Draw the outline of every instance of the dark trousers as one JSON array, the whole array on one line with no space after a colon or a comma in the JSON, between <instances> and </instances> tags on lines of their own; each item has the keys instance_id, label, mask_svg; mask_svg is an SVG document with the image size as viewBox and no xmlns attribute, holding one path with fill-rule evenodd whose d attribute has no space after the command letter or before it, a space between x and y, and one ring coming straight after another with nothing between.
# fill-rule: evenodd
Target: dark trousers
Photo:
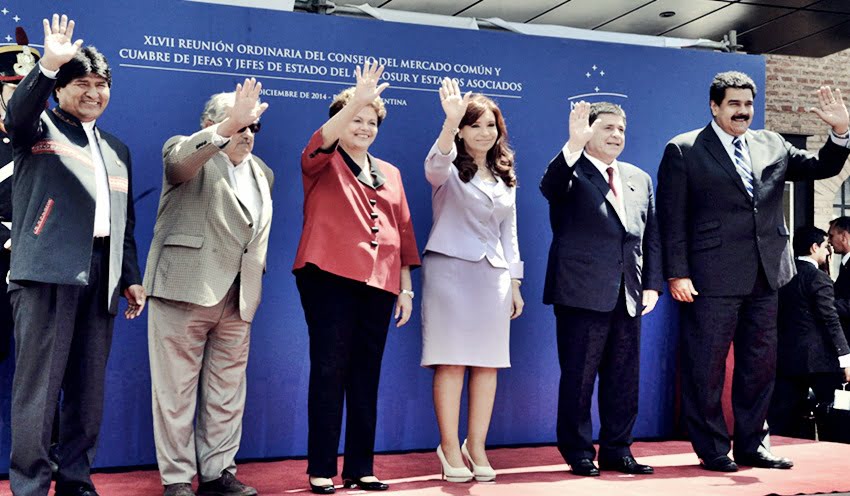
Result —
<instances>
[{"instance_id":1,"label":"dark trousers","mask_svg":"<svg viewBox=\"0 0 850 496\"><path fill-rule=\"evenodd\" d=\"M717 297L698 295L691 304L683 304L681 334L682 352L682 402L684 419L695 452L702 460L709 461L728 453L731 445L722 410L721 397L724 384L726 360L730 346L733 342L735 363L732 391L732 405L735 418L734 427L735 444L734 452L738 454L751 454L763 449L769 449L769 437L765 422L773 390L776 371L777 335L777 292L771 289L761 269L752 292L745 296Z\"/></svg>"},{"instance_id":2,"label":"dark trousers","mask_svg":"<svg viewBox=\"0 0 850 496\"><path fill-rule=\"evenodd\" d=\"M641 318L628 316L623 291L613 311L601 312L555 304L558 350L561 371L557 426L558 448L565 460L571 465L581 458L595 458L596 453L592 440L591 409L592 394L597 374L599 378L598 397L600 424L599 442L600 446L600 459L614 460L631 454L632 430L637 416L639 376L640 334Z\"/></svg>"},{"instance_id":3,"label":"dark trousers","mask_svg":"<svg viewBox=\"0 0 850 496\"><path fill-rule=\"evenodd\" d=\"M10 252L4 248L0 247L0 363L10 355L14 324L13 326L12 310L7 289L6 277L8 273L10 265Z\"/></svg>"},{"instance_id":4,"label":"dark trousers","mask_svg":"<svg viewBox=\"0 0 850 496\"><path fill-rule=\"evenodd\" d=\"M781 436L814 438L810 420L808 426L805 418L810 416L815 405L830 404L833 400L835 390L841 388L844 377L840 372L832 373L814 373L802 375L786 376L777 376L768 414L768 420L771 432ZM808 398L810 387L816 399L811 403Z\"/></svg>"},{"instance_id":5,"label":"dark trousers","mask_svg":"<svg viewBox=\"0 0 850 496\"><path fill-rule=\"evenodd\" d=\"M58 494L78 487L93 488L90 476L102 416L104 378L111 342L114 318L107 310L108 242L97 241L93 255L88 286L29 283L11 293L15 322L15 343L16 365L12 393L12 431L10 463L10 483L14 496L47 496L51 481L51 472L48 455L56 403L61 389L64 393L60 411L57 486Z\"/></svg>"},{"instance_id":6,"label":"dark trousers","mask_svg":"<svg viewBox=\"0 0 850 496\"><path fill-rule=\"evenodd\" d=\"M308 464L307 473L315 477L331 477L337 474L337 458L344 402L346 406L346 425L345 456L342 474L344 478L357 478L373 474L373 458L377 410L377 397L382 357L395 298L392 293L368 286L364 283L340 277L309 265L296 272L296 279L309 332L311 364L308 399Z\"/></svg>"}]
</instances>

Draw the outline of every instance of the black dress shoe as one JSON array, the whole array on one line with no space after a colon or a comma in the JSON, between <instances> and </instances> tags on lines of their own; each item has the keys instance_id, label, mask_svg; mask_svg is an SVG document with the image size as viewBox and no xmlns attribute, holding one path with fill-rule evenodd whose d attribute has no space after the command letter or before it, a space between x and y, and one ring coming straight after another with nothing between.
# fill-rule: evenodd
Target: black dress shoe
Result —
<instances>
[{"instance_id":1,"label":"black dress shoe","mask_svg":"<svg viewBox=\"0 0 850 496\"><path fill-rule=\"evenodd\" d=\"M326 485L314 485L311 480L308 480L310 487L312 493L317 494L321 494L326 495L335 493L335 488L333 483Z\"/></svg>"},{"instance_id":2,"label":"black dress shoe","mask_svg":"<svg viewBox=\"0 0 850 496\"><path fill-rule=\"evenodd\" d=\"M164 485L164 491L163 496L195 496L195 493L192 488L191 484L187 483L176 483L172 484Z\"/></svg>"},{"instance_id":3,"label":"black dress shoe","mask_svg":"<svg viewBox=\"0 0 850 496\"><path fill-rule=\"evenodd\" d=\"M600 458L599 463L599 468L602 470L613 470L628 474L645 475L653 474L655 470L651 466L639 464L632 455L627 455L614 460Z\"/></svg>"},{"instance_id":4,"label":"black dress shoe","mask_svg":"<svg viewBox=\"0 0 850 496\"><path fill-rule=\"evenodd\" d=\"M587 458L580 458L574 463L570 463L571 468L571 472L576 475L583 476L599 476L600 474L599 469L595 465L591 459Z\"/></svg>"},{"instance_id":5,"label":"black dress shoe","mask_svg":"<svg viewBox=\"0 0 850 496\"><path fill-rule=\"evenodd\" d=\"M224 470L219 478L209 481L200 483L197 492L197 496L255 496L258 494L255 488L248 486L241 482L232 474L228 470Z\"/></svg>"},{"instance_id":6,"label":"black dress shoe","mask_svg":"<svg viewBox=\"0 0 850 496\"><path fill-rule=\"evenodd\" d=\"M741 454L736 454L735 457L736 462L741 465L759 468L786 469L790 469L794 465L792 461L786 458L776 456L767 451L760 451L755 453Z\"/></svg>"},{"instance_id":7,"label":"black dress shoe","mask_svg":"<svg viewBox=\"0 0 850 496\"><path fill-rule=\"evenodd\" d=\"M347 489L349 488L358 487L362 490L369 491L383 491L389 488L388 484L378 481L364 482L361 478L353 479L349 479L345 478L343 482L343 486Z\"/></svg>"},{"instance_id":8,"label":"black dress shoe","mask_svg":"<svg viewBox=\"0 0 850 496\"><path fill-rule=\"evenodd\" d=\"M63 487L56 491L55 496L99 496L97 492L92 488L85 486L78 486L73 488Z\"/></svg>"},{"instance_id":9,"label":"black dress shoe","mask_svg":"<svg viewBox=\"0 0 850 496\"><path fill-rule=\"evenodd\" d=\"M738 471L738 465L727 456L722 454L721 456L708 460L701 460L700 465L705 470L720 472L734 472Z\"/></svg>"}]
</instances>

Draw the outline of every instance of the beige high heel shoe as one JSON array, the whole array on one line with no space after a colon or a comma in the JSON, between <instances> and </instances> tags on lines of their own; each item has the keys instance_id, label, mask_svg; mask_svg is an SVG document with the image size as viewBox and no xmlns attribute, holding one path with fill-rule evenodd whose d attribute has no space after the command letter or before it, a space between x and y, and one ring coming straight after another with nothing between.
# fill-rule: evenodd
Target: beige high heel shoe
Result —
<instances>
[{"instance_id":1,"label":"beige high heel shoe","mask_svg":"<svg viewBox=\"0 0 850 496\"><path fill-rule=\"evenodd\" d=\"M464 483L471 481L473 478L473 474L465 465L461 467L454 467L449 464L444 455L441 445L439 445L436 452L441 464L441 474L442 480L445 480L449 482Z\"/></svg>"},{"instance_id":2,"label":"beige high heel shoe","mask_svg":"<svg viewBox=\"0 0 850 496\"><path fill-rule=\"evenodd\" d=\"M472 473L476 481L481 482L488 482L495 481L496 473L491 465L481 466L475 464L467 448L467 440L465 439L462 445L461 450L463 456L472 468Z\"/></svg>"}]
</instances>

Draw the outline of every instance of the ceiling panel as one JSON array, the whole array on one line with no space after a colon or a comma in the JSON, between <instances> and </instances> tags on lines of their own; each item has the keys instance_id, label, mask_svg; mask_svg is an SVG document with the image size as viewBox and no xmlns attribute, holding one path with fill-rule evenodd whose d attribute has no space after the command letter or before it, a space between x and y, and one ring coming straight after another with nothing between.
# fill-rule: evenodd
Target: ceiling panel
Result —
<instances>
[{"instance_id":1,"label":"ceiling panel","mask_svg":"<svg viewBox=\"0 0 850 496\"><path fill-rule=\"evenodd\" d=\"M818 0L740 0L741 3L757 4L758 5L778 7L803 8L818 2ZM735 2L739 0L721 0L728 2Z\"/></svg>"},{"instance_id":2,"label":"ceiling panel","mask_svg":"<svg viewBox=\"0 0 850 496\"><path fill-rule=\"evenodd\" d=\"M729 6L710 0L690 0L686 2L679 0L657 0L599 27L600 30L653 35L658 35L691 20L703 16L719 9L729 8ZM662 17L660 13L674 12L673 17Z\"/></svg>"},{"instance_id":3,"label":"ceiling panel","mask_svg":"<svg viewBox=\"0 0 850 496\"><path fill-rule=\"evenodd\" d=\"M782 17L760 27L744 33L739 33L738 42L743 45L746 52L766 53L802 38L836 26L847 21L850 17L846 15L808 11L801 10Z\"/></svg>"},{"instance_id":4,"label":"ceiling panel","mask_svg":"<svg viewBox=\"0 0 850 496\"><path fill-rule=\"evenodd\" d=\"M846 0L822 0L808 7L808 9L844 13L850 13L850 1Z\"/></svg>"},{"instance_id":5,"label":"ceiling panel","mask_svg":"<svg viewBox=\"0 0 850 496\"><path fill-rule=\"evenodd\" d=\"M480 0L379 0L367 1L371 6L377 4L384 8L407 11L419 12L443 15L453 15L467 7L475 3Z\"/></svg>"},{"instance_id":6,"label":"ceiling panel","mask_svg":"<svg viewBox=\"0 0 850 496\"><path fill-rule=\"evenodd\" d=\"M821 57L847 49L850 45L850 21L849 21L812 36L804 38L789 45L777 50L771 53L780 53L784 55L795 55L811 57Z\"/></svg>"},{"instance_id":7,"label":"ceiling panel","mask_svg":"<svg viewBox=\"0 0 850 496\"><path fill-rule=\"evenodd\" d=\"M765 23L795 11L791 9L735 3L690 22L663 33L666 36L686 38L703 38L715 40L719 40L732 29L740 33L751 30Z\"/></svg>"},{"instance_id":8,"label":"ceiling panel","mask_svg":"<svg viewBox=\"0 0 850 496\"><path fill-rule=\"evenodd\" d=\"M538 0L532 1L526 0L522 1L510 0L483 0L475 4L471 7L463 11L460 15L482 18L497 17L508 21L517 22L525 22L557 6L565 3L565 0Z\"/></svg>"},{"instance_id":9,"label":"ceiling panel","mask_svg":"<svg viewBox=\"0 0 850 496\"><path fill-rule=\"evenodd\" d=\"M550 24L580 28L592 29L632 10L637 9L649 3L654 0L572 0L530 21L537 24Z\"/></svg>"}]
</instances>

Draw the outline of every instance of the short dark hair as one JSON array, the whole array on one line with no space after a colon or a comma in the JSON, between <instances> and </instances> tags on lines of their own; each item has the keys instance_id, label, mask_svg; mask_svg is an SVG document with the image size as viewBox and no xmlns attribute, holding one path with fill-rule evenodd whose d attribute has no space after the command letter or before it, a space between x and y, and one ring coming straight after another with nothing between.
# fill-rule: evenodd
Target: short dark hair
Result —
<instances>
[{"instance_id":1,"label":"short dark hair","mask_svg":"<svg viewBox=\"0 0 850 496\"><path fill-rule=\"evenodd\" d=\"M826 232L819 228L812 226L804 226L795 230L793 244L794 255L798 257L807 256L811 255L811 246L814 244L820 245L827 239L828 235Z\"/></svg>"},{"instance_id":2,"label":"short dark hair","mask_svg":"<svg viewBox=\"0 0 850 496\"><path fill-rule=\"evenodd\" d=\"M757 93L756 85L752 78L746 74L738 71L726 71L715 75L710 87L710 100L716 104L721 105L725 97L727 88L744 89L751 89L754 99Z\"/></svg>"},{"instance_id":3,"label":"short dark hair","mask_svg":"<svg viewBox=\"0 0 850 496\"><path fill-rule=\"evenodd\" d=\"M55 90L63 88L69 84L73 80L84 77L90 74L96 75L105 79L109 87L111 87L112 80L110 67L104 55L97 50L94 46L87 46L79 49L73 58L62 66L57 76L56 82L53 93L54 100L58 101Z\"/></svg>"},{"instance_id":4,"label":"short dark hair","mask_svg":"<svg viewBox=\"0 0 850 496\"><path fill-rule=\"evenodd\" d=\"M842 231L846 232L850 232L850 216L840 216L830 221L830 228L834 227Z\"/></svg>"},{"instance_id":5,"label":"short dark hair","mask_svg":"<svg viewBox=\"0 0 850 496\"><path fill-rule=\"evenodd\" d=\"M626 119L626 115L621 106L613 103L603 101L592 103L590 107L589 122L592 125L595 120L602 114L613 114L622 118L625 125Z\"/></svg>"}]
</instances>

